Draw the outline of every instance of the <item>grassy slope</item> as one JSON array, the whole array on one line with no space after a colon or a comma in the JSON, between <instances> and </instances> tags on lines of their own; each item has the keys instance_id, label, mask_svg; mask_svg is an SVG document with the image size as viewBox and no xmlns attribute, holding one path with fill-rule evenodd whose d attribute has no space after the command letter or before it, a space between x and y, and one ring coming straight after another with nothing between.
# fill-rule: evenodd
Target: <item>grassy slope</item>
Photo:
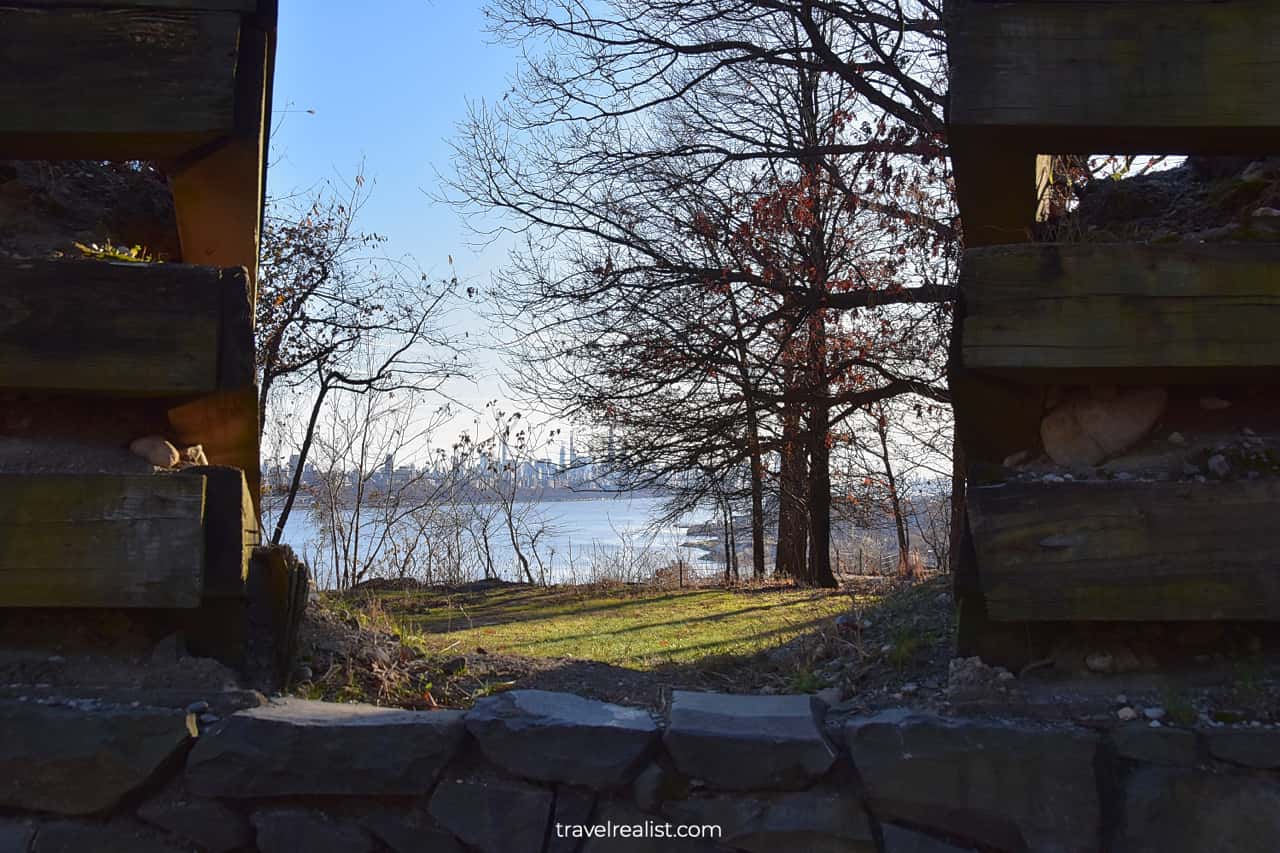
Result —
<instances>
[{"instance_id":1,"label":"grassy slope","mask_svg":"<svg viewBox=\"0 0 1280 853\"><path fill-rule=\"evenodd\" d=\"M409 631L422 634L427 645L443 653L450 649L470 651L478 647L494 652L539 657L567 657L587 659L638 669L650 669L670 664L682 664L720 655L746 655L784 643L800 634L828 625L834 616L849 609L850 596L827 591L794 590L729 591L717 589L581 592L570 588L544 589L511 586L479 593L442 596L418 593L386 593L381 596L385 609Z\"/></svg>"}]
</instances>

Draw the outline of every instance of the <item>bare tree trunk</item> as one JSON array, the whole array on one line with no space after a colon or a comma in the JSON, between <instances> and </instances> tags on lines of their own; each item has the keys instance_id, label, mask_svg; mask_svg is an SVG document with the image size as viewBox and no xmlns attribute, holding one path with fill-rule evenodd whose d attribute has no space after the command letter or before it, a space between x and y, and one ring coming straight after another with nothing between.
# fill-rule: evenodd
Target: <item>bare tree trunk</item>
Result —
<instances>
[{"instance_id":1,"label":"bare tree trunk","mask_svg":"<svg viewBox=\"0 0 1280 853\"><path fill-rule=\"evenodd\" d=\"M808 527L806 511L806 495L808 475L807 450L803 441L800 403L788 402L784 409L779 471L779 498L775 576L792 577L801 582L808 581L807 556Z\"/></svg>"},{"instance_id":2,"label":"bare tree trunk","mask_svg":"<svg viewBox=\"0 0 1280 853\"><path fill-rule=\"evenodd\" d=\"M763 494L763 462L760 451L754 413L750 418L749 428L751 432L750 479L751 515L750 520L752 544L752 565L753 577L758 581L764 579L766 570L764 505Z\"/></svg>"},{"instance_id":3,"label":"bare tree trunk","mask_svg":"<svg viewBox=\"0 0 1280 853\"><path fill-rule=\"evenodd\" d=\"M881 448L881 457L886 476L888 491L897 537L899 553L899 570L906 571L910 569L910 549L909 534L903 513L894 470L887 442L888 424L882 403L876 418L876 429Z\"/></svg>"},{"instance_id":4,"label":"bare tree trunk","mask_svg":"<svg viewBox=\"0 0 1280 853\"><path fill-rule=\"evenodd\" d=\"M314 437L317 421L330 386L322 379L312 409L302 444L299 450L298 458L285 503L278 518L272 538L272 544L279 545L287 522L299 491L303 472Z\"/></svg>"},{"instance_id":5,"label":"bare tree trunk","mask_svg":"<svg viewBox=\"0 0 1280 853\"><path fill-rule=\"evenodd\" d=\"M830 404L827 374L826 333L824 313L820 307L810 318L808 339L809 401L807 430L809 465L809 487L808 496L810 559L810 583L815 586L833 588L837 586L831 564L830 545L831 486L829 437L830 433Z\"/></svg>"},{"instance_id":6,"label":"bare tree trunk","mask_svg":"<svg viewBox=\"0 0 1280 853\"><path fill-rule=\"evenodd\" d=\"M831 499L830 470L830 451L827 445L830 412L825 394L815 395L809 414L809 455L810 463L808 499L811 577L811 582L814 586L833 588L838 585L832 570L830 551L830 521Z\"/></svg>"},{"instance_id":7,"label":"bare tree trunk","mask_svg":"<svg viewBox=\"0 0 1280 853\"><path fill-rule=\"evenodd\" d=\"M721 495L722 537L725 563L724 574L724 582L727 587L732 585L731 565L732 541L731 530L732 522L727 501Z\"/></svg>"},{"instance_id":8,"label":"bare tree trunk","mask_svg":"<svg viewBox=\"0 0 1280 853\"><path fill-rule=\"evenodd\" d=\"M765 575L765 541L763 499L763 465L760 444L759 412L754 386L749 367L747 343L743 337L743 327L736 299L730 289L729 299L736 338L739 377L744 399L746 426L746 437L750 466L752 561L754 578L761 581ZM735 576L736 572L736 556L735 552Z\"/></svg>"}]
</instances>

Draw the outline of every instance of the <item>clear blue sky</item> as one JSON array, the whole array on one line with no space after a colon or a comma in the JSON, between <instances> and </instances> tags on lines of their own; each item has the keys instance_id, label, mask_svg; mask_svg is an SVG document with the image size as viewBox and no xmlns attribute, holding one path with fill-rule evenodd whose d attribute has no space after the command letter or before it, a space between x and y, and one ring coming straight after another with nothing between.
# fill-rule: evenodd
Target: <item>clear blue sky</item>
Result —
<instances>
[{"instance_id":1,"label":"clear blue sky","mask_svg":"<svg viewBox=\"0 0 1280 853\"><path fill-rule=\"evenodd\" d=\"M326 178L350 180L363 160L367 177L376 181L361 220L361 229L386 235L388 255L412 255L432 277L448 276L447 258L452 255L460 279L486 288L490 269L502 260L495 248L479 256L468 245L470 236L453 208L432 202L427 194L435 189L438 172L448 174L450 152L446 141L465 112L467 101L500 98L515 67L515 53L488 42L479 0L377 0L356 6L335 0L281 0L274 97L275 101L269 192L278 196L308 187ZM454 385L451 391L472 406L501 395L495 358L481 358L477 386ZM474 337L484 335L486 323L476 312L455 313L454 320Z\"/></svg>"}]
</instances>

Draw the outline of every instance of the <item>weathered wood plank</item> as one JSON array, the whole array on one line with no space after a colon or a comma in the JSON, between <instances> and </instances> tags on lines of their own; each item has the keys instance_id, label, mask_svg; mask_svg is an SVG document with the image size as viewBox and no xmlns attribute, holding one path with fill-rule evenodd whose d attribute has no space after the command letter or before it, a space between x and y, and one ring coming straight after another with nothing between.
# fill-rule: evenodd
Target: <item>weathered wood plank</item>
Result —
<instances>
[{"instance_id":1,"label":"weathered wood plank","mask_svg":"<svg viewBox=\"0 0 1280 853\"><path fill-rule=\"evenodd\" d=\"M955 179L957 205L960 211L964 243L969 248L992 245L1022 243L1032 240L1032 227L1045 218L1050 172L1050 157L1037 154L1034 149L1022 150L957 129L948 136Z\"/></svg>"},{"instance_id":2,"label":"weathered wood plank","mask_svg":"<svg viewBox=\"0 0 1280 853\"><path fill-rule=\"evenodd\" d=\"M206 564L204 586L205 598L244 596L251 551L261 543L259 525L244 473L238 468L222 466L197 466L182 470L179 475L187 477L203 477L206 481Z\"/></svg>"},{"instance_id":3,"label":"weathered wood plank","mask_svg":"<svg viewBox=\"0 0 1280 853\"><path fill-rule=\"evenodd\" d=\"M159 475L0 475L0 607L141 607L194 608L200 604L204 567L205 478Z\"/></svg>"},{"instance_id":4,"label":"weathered wood plank","mask_svg":"<svg viewBox=\"0 0 1280 853\"><path fill-rule=\"evenodd\" d=\"M275 36L272 22L246 19L241 34L236 80L236 106L234 132L217 147L168 169L184 261L191 263L245 267L250 273L250 304L255 304L260 232L264 201L270 94L271 96Z\"/></svg>"},{"instance_id":5,"label":"weathered wood plank","mask_svg":"<svg viewBox=\"0 0 1280 853\"><path fill-rule=\"evenodd\" d=\"M1004 143L1049 153L1146 152L1265 152L1280 149L1280 102L1273 95L1280 87L1280 8L1269 0L1157 3L1126 0L1107 2L983 2L948 0L947 29L951 75L950 126L995 129Z\"/></svg>"},{"instance_id":6,"label":"weathered wood plank","mask_svg":"<svg viewBox=\"0 0 1280 853\"><path fill-rule=\"evenodd\" d=\"M255 507L260 505L260 467L258 437L258 401L256 384L245 387L202 396L175 406L167 411L168 426L161 433L171 436L180 445L202 444L210 464L240 468L244 472Z\"/></svg>"},{"instance_id":7,"label":"weathered wood plank","mask_svg":"<svg viewBox=\"0 0 1280 853\"><path fill-rule=\"evenodd\" d=\"M1280 505L1280 480L1232 482L1149 482L1019 483L969 488L970 525L988 611L997 620L1152 621L1237 619L1242 620L1280 620L1280 527L1274 522Z\"/></svg>"},{"instance_id":8,"label":"weathered wood plank","mask_svg":"<svg viewBox=\"0 0 1280 853\"><path fill-rule=\"evenodd\" d=\"M8 261L0 262L0 389L127 395L168 396L213 392L221 387L237 388L252 384L252 339L247 317L246 272L173 264L145 264L87 261Z\"/></svg>"},{"instance_id":9,"label":"weathered wood plank","mask_svg":"<svg viewBox=\"0 0 1280 853\"><path fill-rule=\"evenodd\" d=\"M1280 244L1191 245L1093 244L1082 243L992 247L966 251L960 280L966 306L961 331L963 365L969 369L1015 371L1109 369L1280 369Z\"/></svg>"},{"instance_id":10,"label":"weathered wood plank","mask_svg":"<svg viewBox=\"0 0 1280 853\"><path fill-rule=\"evenodd\" d=\"M133 153L133 157L160 156L156 151L174 148L173 154L232 132L234 124L236 69L241 16L233 11L99 10L79 8L40 9L0 7L0 32L4 33L5 50L0 57L0 157L32 156L31 147L39 142L54 148L35 157L102 157L119 155L113 137L125 137L135 143L156 140L146 150Z\"/></svg>"},{"instance_id":11,"label":"weathered wood plank","mask_svg":"<svg viewBox=\"0 0 1280 853\"><path fill-rule=\"evenodd\" d=\"M37 9L72 8L129 9L165 9L187 11L236 11L244 13L256 12L260 0L7 0L6 5L20 8L27 7Z\"/></svg>"}]
</instances>

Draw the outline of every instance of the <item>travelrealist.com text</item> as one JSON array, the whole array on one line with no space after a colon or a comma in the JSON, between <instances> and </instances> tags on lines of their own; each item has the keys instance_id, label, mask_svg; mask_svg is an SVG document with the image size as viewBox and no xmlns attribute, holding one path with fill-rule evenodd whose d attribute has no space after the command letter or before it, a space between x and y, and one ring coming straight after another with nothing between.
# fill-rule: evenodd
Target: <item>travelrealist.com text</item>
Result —
<instances>
[{"instance_id":1,"label":"travelrealist.com text","mask_svg":"<svg viewBox=\"0 0 1280 853\"><path fill-rule=\"evenodd\" d=\"M556 837L563 838L683 838L697 839L701 838L718 839L722 834L722 828L718 825L676 825L669 822L645 821L641 823L615 823L609 820L602 824L555 824Z\"/></svg>"}]
</instances>

